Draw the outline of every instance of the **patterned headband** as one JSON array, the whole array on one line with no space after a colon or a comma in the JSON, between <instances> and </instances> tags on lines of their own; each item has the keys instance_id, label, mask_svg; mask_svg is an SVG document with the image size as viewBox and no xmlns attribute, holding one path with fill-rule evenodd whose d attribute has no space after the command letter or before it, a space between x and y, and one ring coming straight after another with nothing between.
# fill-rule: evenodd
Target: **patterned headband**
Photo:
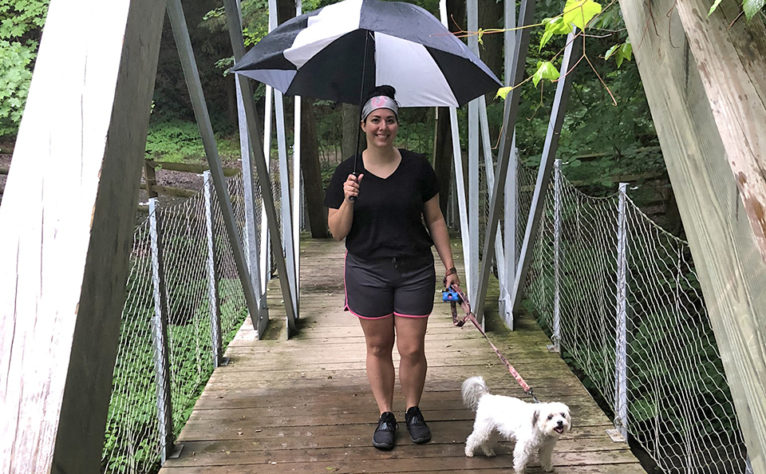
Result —
<instances>
[{"instance_id":1,"label":"patterned headband","mask_svg":"<svg viewBox=\"0 0 766 474\"><path fill-rule=\"evenodd\" d=\"M373 111L377 109L384 108L391 109L398 118L398 105L395 100L387 96L382 95L378 96L375 96L369 99L364 105L362 109L362 121L366 120L367 116Z\"/></svg>"}]
</instances>

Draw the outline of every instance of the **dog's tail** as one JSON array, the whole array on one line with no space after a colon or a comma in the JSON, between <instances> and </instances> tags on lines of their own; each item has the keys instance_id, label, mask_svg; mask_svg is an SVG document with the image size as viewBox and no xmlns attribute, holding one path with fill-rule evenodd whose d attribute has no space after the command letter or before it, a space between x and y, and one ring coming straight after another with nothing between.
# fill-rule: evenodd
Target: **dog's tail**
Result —
<instances>
[{"instance_id":1,"label":"dog's tail","mask_svg":"<svg viewBox=\"0 0 766 474\"><path fill-rule=\"evenodd\" d=\"M462 397L465 406L475 412L482 396L489 393L488 388L482 376L474 376L465 380L462 385Z\"/></svg>"}]
</instances>

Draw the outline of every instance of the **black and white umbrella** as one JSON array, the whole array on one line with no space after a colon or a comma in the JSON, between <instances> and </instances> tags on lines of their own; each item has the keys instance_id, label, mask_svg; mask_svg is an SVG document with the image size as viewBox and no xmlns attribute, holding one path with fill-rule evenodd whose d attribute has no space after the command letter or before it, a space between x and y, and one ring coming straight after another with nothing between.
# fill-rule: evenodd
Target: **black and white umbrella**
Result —
<instances>
[{"instance_id":1,"label":"black and white umbrella","mask_svg":"<svg viewBox=\"0 0 766 474\"><path fill-rule=\"evenodd\" d=\"M489 68L429 12L415 5L402 2L388 2L376 0L346 0L291 19L273 30L239 60L233 70L238 73L267 84L288 95L297 95L359 105L361 95L378 85L388 84L395 87L400 106L460 106L481 95L497 89L501 84Z\"/></svg>"}]
</instances>

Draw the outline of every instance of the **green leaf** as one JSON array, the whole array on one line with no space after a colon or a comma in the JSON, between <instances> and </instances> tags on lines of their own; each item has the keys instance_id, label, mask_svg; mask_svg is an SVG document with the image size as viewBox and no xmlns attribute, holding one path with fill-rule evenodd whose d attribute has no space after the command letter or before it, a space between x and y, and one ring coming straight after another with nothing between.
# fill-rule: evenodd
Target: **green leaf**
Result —
<instances>
[{"instance_id":1,"label":"green leaf","mask_svg":"<svg viewBox=\"0 0 766 474\"><path fill-rule=\"evenodd\" d=\"M555 80L559 78L560 74L557 68L549 61L539 61L537 64L537 70L533 77L533 82L536 88L541 79Z\"/></svg>"},{"instance_id":2,"label":"green leaf","mask_svg":"<svg viewBox=\"0 0 766 474\"><path fill-rule=\"evenodd\" d=\"M607 51L604 57L605 60L608 60L621 46L621 44L615 44L608 50Z\"/></svg>"},{"instance_id":3,"label":"green leaf","mask_svg":"<svg viewBox=\"0 0 766 474\"><path fill-rule=\"evenodd\" d=\"M601 5L591 0L567 0L564 10L563 17L564 24L572 24L578 28L584 30L588 22L596 15L602 11Z\"/></svg>"},{"instance_id":4,"label":"green leaf","mask_svg":"<svg viewBox=\"0 0 766 474\"><path fill-rule=\"evenodd\" d=\"M766 3L766 0L743 0L742 4L743 10L748 20L750 20L754 16L763 8Z\"/></svg>"},{"instance_id":5,"label":"green leaf","mask_svg":"<svg viewBox=\"0 0 766 474\"><path fill-rule=\"evenodd\" d=\"M542 49L554 35L565 35L572 31L572 25L564 23L562 15L555 18L545 18L542 22L545 26L545 30L543 35L541 38L538 52Z\"/></svg>"},{"instance_id":6,"label":"green leaf","mask_svg":"<svg viewBox=\"0 0 766 474\"><path fill-rule=\"evenodd\" d=\"M499 88L497 92L495 97L499 97L505 100L508 94L513 88L514 87L501 87L503 88Z\"/></svg>"},{"instance_id":7,"label":"green leaf","mask_svg":"<svg viewBox=\"0 0 766 474\"><path fill-rule=\"evenodd\" d=\"M713 4L709 10L708 15L709 16L713 13L721 2L723 0L715 0L714 4Z\"/></svg>"}]
</instances>

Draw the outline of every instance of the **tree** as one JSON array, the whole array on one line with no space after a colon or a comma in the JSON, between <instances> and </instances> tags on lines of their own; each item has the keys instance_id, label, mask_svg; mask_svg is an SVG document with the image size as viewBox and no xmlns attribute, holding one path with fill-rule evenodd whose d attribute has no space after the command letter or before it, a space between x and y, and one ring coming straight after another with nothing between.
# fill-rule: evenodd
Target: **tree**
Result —
<instances>
[{"instance_id":1,"label":"tree","mask_svg":"<svg viewBox=\"0 0 766 474\"><path fill-rule=\"evenodd\" d=\"M0 121L0 137L15 135L19 125L25 103L44 23L48 7L48 0L0 0L0 72Z\"/></svg>"}]
</instances>

